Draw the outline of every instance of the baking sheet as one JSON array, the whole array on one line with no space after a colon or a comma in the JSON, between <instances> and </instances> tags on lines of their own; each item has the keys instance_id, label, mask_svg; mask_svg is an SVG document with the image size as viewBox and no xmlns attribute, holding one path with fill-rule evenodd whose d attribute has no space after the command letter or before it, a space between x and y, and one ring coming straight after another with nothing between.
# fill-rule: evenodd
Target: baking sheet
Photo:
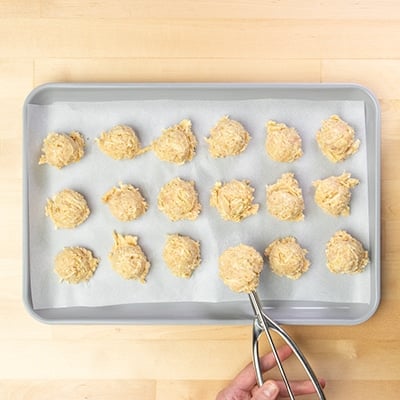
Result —
<instances>
[{"instance_id":1,"label":"baking sheet","mask_svg":"<svg viewBox=\"0 0 400 400\"><path fill-rule=\"evenodd\" d=\"M361 241L369 249L369 200L365 121L365 106L363 101L317 101L267 98L250 100L199 101L187 100L159 100L111 102L60 102L49 105L28 105L28 172L30 185L29 194L29 231L30 275L33 307L37 309L78 306L98 306L137 303L237 301L241 295L231 293L219 280L217 270L217 258L226 247L243 242L251 245L261 252L272 240L285 235L295 235L303 247L307 248L312 265L307 273L297 281L276 277L265 267L261 277L259 292L262 299L268 300L352 303L366 303L370 302L371 268L356 276L332 275L325 266L324 245L337 229L346 229ZM183 166L175 166L158 160L152 152L133 160L121 161L111 160L99 151L93 140L104 130L121 123L133 126L145 146L162 133L162 129L178 122L185 118L190 118L199 143L197 155L191 163ZM239 223L222 221L216 211L208 206L210 189L217 180L227 181L233 179L249 179L256 189L255 200L261 206L258 214ZM122 233L138 235L140 243L153 265L146 285L121 279L109 266L107 255L112 246L112 230ZM156 199L160 187L175 176L195 180L203 210L197 221L171 222L157 210ZM332 164L322 156L315 142L315 134L323 119L337 113L354 127L361 142L360 151L342 164ZM283 222L275 219L267 213L265 205L265 185L273 183L283 172L293 171L302 186L305 202L305 220L301 222ZM361 181L353 191L351 216L336 218L327 216L313 203L311 181L333 175L338 175L345 171L350 172ZM203 138L222 115L228 115L242 122L253 137L245 153L233 158L217 160L210 158ZM59 131L80 130L87 140L87 153L80 162L59 170L46 165L37 165L43 138L52 130ZM189 235L201 242L203 262L190 280L183 280L172 276L162 262L161 254L166 234L175 232ZM44 207L47 198L67 187L80 191L88 200L92 213L84 224L73 230L55 230L50 220L44 216ZM63 247L77 245L88 247L102 260L94 276L87 284L73 285L61 283L52 271L54 257ZM302 136L305 155L293 164L281 164L269 160L264 151L265 123L270 118L296 127ZM137 221L126 223L116 221L101 200L101 196L120 181L133 184L141 188L150 205L149 211Z\"/></svg>"}]
</instances>

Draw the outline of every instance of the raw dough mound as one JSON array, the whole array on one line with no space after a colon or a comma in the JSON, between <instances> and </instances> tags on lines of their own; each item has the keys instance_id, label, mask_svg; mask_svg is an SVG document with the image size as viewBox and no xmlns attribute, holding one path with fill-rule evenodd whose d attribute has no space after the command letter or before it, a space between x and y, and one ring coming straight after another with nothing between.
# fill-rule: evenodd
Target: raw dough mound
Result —
<instances>
[{"instance_id":1,"label":"raw dough mound","mask_svg":"<svg viewBox=\"0 0 400 400\"><path fill-rule=\"evenodd\" d=\"M248 293L257 289L259 281L259 276L263 268L263 258L254 248L246 245L240 244L240 245L226 249L219 258L219 276L223 281L232 291L239 292L244 292Z\"/></svg>"},{"instance_id":2,"label":"raw dough mound","mask_svg":"<svg viewBox=\"0 0 400 400\"><path fill-rule=\"evenodd\" d=\"M163 186L160 191L158 197L158 209L165 214L171 221L175 221L184 219L191 220L195 220L198 216L201 210L201 206L198 199L198 194L195 188L195 185L193 181L186 181L179 178L175 178Z\"/></svg>"},{"instance_id":3,"label":"raw dough mound","mask_svg":"<svg viewBox=\"0 0 400 400\"><path fill-rule=\"evenodd\" d=\"M78 161L83 157L85 144L84 139L80 133L76 131L73 131L68 134L52 132L44 139L42 149L41 148L42 154L39 160L39 164L48 164L57 168L60 169L70 164Z\"/></svg>"},{"instance_id":4,"label":"raw dough mound","mask_svg":"<svg viewBox=\"0 0 400 400\"><path fill-rule=\"evenodd\" d=\"M141 248L137 242L138 237L128 235L124 236L115 232L113 233L114 245L109 255L109 259L114 270L125 279L130 280L137 280L142 283L146 283L146 277L150 268L150 264Z\"/></svg>"},{"instance_id":5,"label":"raw dough mound","mask_svg":"<svg viewBox=\"0 0 400 400\"><path fill-rule=\"evenodd\" d=\"M54 270L61 280L69 283L76 284L84 281L88 281L93 275L98 266L99 260L93 256L91 251L85 248L77 247L66 247L56 256Z\"/></svg>"},{"instance_id":6,"label":"raw dough mound","mask_svg":"<svg viewBox=\"0 0 400 400\"><path fill-rule=\"evenodd\" d=\"M90 213L90 210L86 201L83 195L73 190L65 189L56 194L52 199L48 199L45 209L45 215L50 217L54 223L56 228L74 228L83 223L88 217Z\"/></svg>"},{"instance_id":7,"label":"raw dough mound","mask_svg":"<svg viewBox=\"0 0 400 400\"><path fill-rule=\"evenodd\" d=\"M259 208L259 204L253 204L254 196L253 197L254 188L250 186L249 181L243 180L244 181L233 180L225 184L218 182L215 184L211 192L210 205L217 208L218 211L223 219L238 222L245 218L257 213Z\"/></svg>"},{"instance_id":8,"label":"raw dough mound","mask_svg":"<svg viewBox=\"0 0 400 400\"><path fill-rule=\"evenodd\" d=\"M178 124L164 130L162 135L152 143L152 148L156 155L161 160L166 161L180 165L192 160L194 158L197 141L191 129L192 124L190 120L183 120Z\"/></svg>"},{"instance_id":9,"label":"raw dough mound","mask_svg":"<svg viewBox=\"0 0 400 400\"><path fill-rule=\"evenodd\" d=\"M102 198L103 203L107 203L111 212L114 217L121 221L131 221L136 219L146 212L148 208L148 204L142 195L139 189L129 184L124 184L120 183L120 188L114 187L107 192Z\"/></svg>"},{"instance_id":10,"label":"raw dough mound","mask_svg":"<svg viewBox=\"0 0 400 400\"><path fill-rule=\"evenodd\" d=\"M293 162L303 155L302 146L302 141L300 136L296 129L285 125L284 123L278 123L274 121L268 121L266 126L267 130L267 135L265 144L267 153L272 160L279 162Z\"/></svg>"},{"instance_id":11,"label":"raw dough mound","mask_svg":"<svg viewBox=\"0 0 400 400\"><path fill-rule=\"evenodd\" d=\"M116 160L131 159L149 150L149 148L142 148L139 140L135 132L131 127L124 125L118 125L107 131L102 133L100 137L96 139L96 141L101 151L110 157Z\"/></svg>"},{"instance_id":12,"label":"raw dough mound","mask_svg":"<svg viewBox=\"0 0 400 400\"><path fill-rule=\"evenodd\" d=\"M322 152L330 161L335 163L346 159L353 154L356 153L360 145L360 141L355 139L355 134L354 129L350 126L337 115L333 115L328 119L322 122L322 126L316 136L318 144Z\"/></svg>"},{"instance_id":13,"label":"raw dough mound","mask_svg":"<svg viewBox=\"0 0 400 400\"><path fill-rule=\"evenodd\" d=\"M304 219L303 209L304 211L304 201L302 196L302 192L297 180L294 177L294 173L286 173L281 176L281 178L274 184L267 186L266 192L267 198L266 204L269 212L278 219L288 221L299 221Z\"/></svg>"},{"instance_id":14,"label":"raw dough mound","mask_svg":"<svg viewBox=\"0 0 400 400\"><path fill-rule=\"evenodd\" d=\"M339 176L332 176L322 180L315 181L311 184L316 188L314 198L317 205L325 212L334 216L348 216L350 212L351 189L359 184L359 180L351 177L351 173L344 173Z\"/></svg>"},{"instance_id":15,"label":"raw dough mound","mask_svg":"<svg viewBox=\"0 0 400 400\"><path fill-rule=\"evenodd\" d=\"M307 250L301 248L295 238L291 236L279 239L272 242L265 250L265 254L269 259L270 269L276 274L280 276L285 276L291 279L297 279L308 270L310 263L308 259L306 259Z\"/></svg>"},{"instance_id":16,"label":"raw dough mound","mask_svg":"<svg viewBox=\"0 0 400 400\"><path fill-rule=\"evenodd\" d=\"M355 274L363 271L365 267L369 262L368 253L363 247L360 242L345 231L339 231L335 233L327 244L325 250L327 261L327 267L331 272L345 274L343 273Z\"/></svg>"},{"instance_id":17,"label":"raw dough mound","mask_svg":"<svg viewBox=\"0 0 400 400\"><path fill-rule=\"evenodd\" d=\"M237 121L229 119L229 116L223 116L211 130L209 138L205 139L209 146L209 153L214 158L221 158L238 155L245 150L251 138L249 134L242 125L242 124Z\"/></svg>"},{"instance_id":18,"label":"raw dough mound","mask_svg":"<svg viewBox=\"0 0 400 400\"><path fill-rule=\"evenodd\" d=\"M187 236L182 236L178 234L171 234L173 235L168 235L163 252L163 259L170 270L175 276L185 278L190 278L195 269L198 267L201 261L200 254L200 243Z\"/></svg>"}]
</instances>

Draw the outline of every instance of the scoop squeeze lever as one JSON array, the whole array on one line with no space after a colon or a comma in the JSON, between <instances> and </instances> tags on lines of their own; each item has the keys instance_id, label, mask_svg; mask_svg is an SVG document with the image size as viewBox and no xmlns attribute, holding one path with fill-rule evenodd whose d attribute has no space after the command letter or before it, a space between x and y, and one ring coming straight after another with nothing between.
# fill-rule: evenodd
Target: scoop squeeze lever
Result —
<instances>
[{"instance_id":1,"label":"scoop squeeze lever","mask_svg":"<svg viewBox=\"0 0 400 400\"><path fill-rule=\"evenodd\" d=\"M253 362L258 386L262 386L263 382L262 370L261 370L259 354L259 340L262 333L266 334L270 346L290 399L294 400L295 398L289 382L273 341L270 330L271 330L279 334L289 346L297 357L307 374L314 387L317 394L320 400L324 400L326 399L321 386L316 376L307 360L291 337L287 334L285 330L276 323L263 312L263 307L256 291L251 291L249 296L255 315L253 326L252 351L253 355Z\"/></svg>"}]
</instances>

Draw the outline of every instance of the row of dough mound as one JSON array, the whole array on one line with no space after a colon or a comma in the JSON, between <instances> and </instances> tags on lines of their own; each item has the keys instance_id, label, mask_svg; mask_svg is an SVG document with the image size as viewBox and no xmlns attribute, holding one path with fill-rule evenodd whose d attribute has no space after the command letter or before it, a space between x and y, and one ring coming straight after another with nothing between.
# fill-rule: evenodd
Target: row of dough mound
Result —
<instances>
[{"instance_id":1,"label":"row of dough mound","mask_svg":"<svg viewBox=\"0 0 400 400\"><path fill-rule=\"evenodd\" d=\"M232 291L250 293L258 287L260 275L262 271L264 262L261 254L251 246L240 244L224 251L219 258L219 275L222 280ZM369 261L368 252L358 240L345 231L341 230L336 232L327 243L325 248L326 264L328 269L334 274L357 274L364 270ZM301 247L294 237L288 236L274 241L265 249L264 254L268 259L270 268L276 275L294 279L300 278L310 268L310 261L306 258L307 250Z\"/></svg>"},{"instance_id":2,"label":"row of dough mound","mask_svg":"<svg viewBox=\"0 0 400 400\"><path fill-rule=\"evenodd\" d=\"M180 165L184 164L192 160L196 153L197 140L192 130L192 122L186 119L174 125L163 130L162 134L148 146L143 147L136 132L130 127L126 125L118 125L103 133L95 140L100 150L105 154L115 160L132 159L152 149L160 160ZM355 139L355 130L337 115L333 115L322 123L321 127L316 134L316 140L321 151L330 161L335 163L346 159L359 150L360 141ZM223 158L237 155L245 151L250 141L251 136L241 123L224 115L210 131L209 137L205 138L210 156L214 158ZM59 169L79 161L84 155L85 141L82 135L77 131L73 131L68 134L52 132L44 139L39 164L48 164ZM289 163L293 162L303 156L301 136L296 129L275 121L268 121L266 125L267 134L265 144L266 153L273 161Z\"/></svg>"},{"instance_id":3,"label":"row of dough mound","mask_svg":"<svg viewBox=\"0 0 400 400\"><path fill-rule=\"evenodd\" d=\"M233 180L226 183L217 182L211 190L210 205L216 208L223 220L238 222L257 213L260 205L254 203L253 188L247 180L240 181ZM180 178L174 178L163 186L159 192L157 201L158 209L166 215L171 221L186 220L195 220L201 212L201 207L197 190L193 181L187 181ZM266 186L266 203L268 212L275 217L283 221L299 221L304 219L304 201L301 189L293 173L285 173L273 184ZM339 176L333 176L311 183L315 188L314 198L317 205L325 212L333 216L345 216L350 214L351 189L360 182L356 179L351 177L350 173L344 173ZM56 228L73 228L81 224L88 218L90 211L87 201L83 195L71 189L66 189L57 193L52 199L48 199L45 209L45 214L51 218ZM138 188L130 184L124 184L120 183L119 187L113 187L102 197L102 201L107 204L112 215L120 221L134 221L148 211L148 203Z\"/></svg>"},{"instance_id":4,"label":"row of dough mound","mask_svg":"<svg viewBox=\"0 0 400 400\"><path fill-rule=\"evenodd\" d=\"M143 250L138 243L138 236L124 235L114 232L113 235L114 244L108 256L112 269L116 272L123 278L127 280L136 280L142 283L146 283L146 278L150 269L150 263ZM170 234L167 237L163 252L163 260L173 275L183 278L190 278L194 271L199 266L201 261L200 252L200 243L189 237L177 234ZM55 257L55 266L54 270L61 280L74 284L89 280L93 275L99 263L99 259L93 256L90 250L80 247L66 247Z\"/></svg>"},{"instance_id":5,"label":"row of dough mound","mask_svg":"<svg viewBox=\"0 0 400 400\"><path fill-rule=\"evenodd\" d=\"M247 245L240 244L224 251L219 258L219 276L228 287L237 292L251 292L257 288L264 263L263 257L253 248ZM114 243L108 257L113 270L126 280L136 280L144 284L150 269L150 263L139 243L136 236L118 234L114 231L113 235ZM359 241L345 231L337 231L328 242L325 249L327 268L334 273L342 273L355 274L363 271L369 260L368 253ZM306 258L307 250L302 248L294 237L288 236L274 241L265 248L264 254L268 259L270 268L276 275L294 279L300 278L310 267L310 261ZM200 243L189 237L177 234L172 234L167 236L162 255L165 263L173 275L182 278L190 278L201 262ZM55 258L55 271L61 280L74 284L87 281L92 277L98 267L99 261L90 250L80 247L66 247Z\"/></svg>"}]
</instances>

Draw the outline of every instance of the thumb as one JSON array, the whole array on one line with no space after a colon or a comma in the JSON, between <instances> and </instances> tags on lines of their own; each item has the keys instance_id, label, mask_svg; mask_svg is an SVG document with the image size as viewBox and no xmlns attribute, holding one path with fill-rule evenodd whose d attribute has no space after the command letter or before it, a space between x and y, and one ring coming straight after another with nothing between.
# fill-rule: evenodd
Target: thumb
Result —
<instances>
[{"instance_id":1,"label":"thumb","mask_svg":"<svg viewBox=\"0 0 400 400\"><path fill-rule=\"evenodd\" d=\"M270 380L265 382L262 386L255 391L253 395L252 400L275 400L278 398L279 392L279 388L277 384L273 381Z\"/></svg>"}]
</instances>

